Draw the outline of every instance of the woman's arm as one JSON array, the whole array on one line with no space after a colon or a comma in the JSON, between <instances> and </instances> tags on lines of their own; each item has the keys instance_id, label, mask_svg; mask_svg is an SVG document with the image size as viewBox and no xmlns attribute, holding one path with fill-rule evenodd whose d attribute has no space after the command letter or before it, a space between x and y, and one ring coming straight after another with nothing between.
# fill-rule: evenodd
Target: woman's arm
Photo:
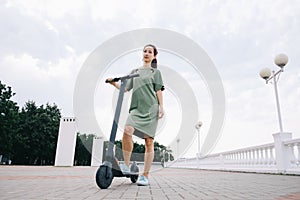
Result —
<instances>
[{"instance_id":1,"label":"woman's arm","mask_svg":"<svg viewBox=\"0 0 300 200\"><path fill-rule=\"evenodd\" d=\"M157 100L158 98L159 110L158 117L161 118L162 118L164 114L163 105L163 97L162 92L163 91L159 90L156 92Z\"/></svg>"},{"instance_id":2,"label":"woman's arm","mask_svg":"<svg viewBox=\"0 0 300 200\"><path fill-rule=\"evenodd\" d=\"M120 84L119 84L116 82L108 82L115 87L115 88L120 89Z\"/></svg>"},{"instance_id":3,"label":"woman's arm","mask_svg":"<svg viewBox=\"0 0 300 200\"><path fill-rule=\"evenodd\" d=\"M112 80L112 78L107 79L109 82L109 83L115 87L115 88L120 89L120 84L116 82L111 82L109 80ZM125 92L127 92L127 90L125 87Z\"/></svg>"}]
</instances>

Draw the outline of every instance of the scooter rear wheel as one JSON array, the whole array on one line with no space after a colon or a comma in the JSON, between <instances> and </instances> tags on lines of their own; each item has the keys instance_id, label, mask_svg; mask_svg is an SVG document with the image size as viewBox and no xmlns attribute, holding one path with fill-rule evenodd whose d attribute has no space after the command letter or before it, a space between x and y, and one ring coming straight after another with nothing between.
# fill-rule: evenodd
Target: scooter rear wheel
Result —
<instances>
[{"instance_id":1,"label":"scooter rear wheel","mask_svg":"<svg viewBox=\"0 0 300 200\"><path fill-rule=\"evenodd\" d=\"M131 167L130 171L134 173L135 174L130 175L130 178L132 183L136 183L138 179L139 175L139 169L135 161L131 166Z\"/></svg>"},{"instance_id":2,"label":"scooter rear wheel","mask_svg":"<svg viewBox=\"0 0 300 200\"><path fill-rule=\"evenodd\" d=\"M102 189L107 189L111 184L113 179L113 175L111 167L103 165L101 165L98 169L96 175L96 182L99 188L100 187Z\"/></svg>"}]
</instances>

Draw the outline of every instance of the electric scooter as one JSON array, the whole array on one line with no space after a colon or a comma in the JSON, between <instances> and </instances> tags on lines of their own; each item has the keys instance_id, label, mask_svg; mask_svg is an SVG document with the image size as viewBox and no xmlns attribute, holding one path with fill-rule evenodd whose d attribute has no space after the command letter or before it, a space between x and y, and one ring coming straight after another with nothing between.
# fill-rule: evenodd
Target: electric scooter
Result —
<instances>
[{"instance_id":1,"label":"electric scooter","mask_svg":"<svg viewBox=\"0 0 300 200\"><path fill-rule=\"evenodd\" d=\"M125 174L121 171L120 166L116 158L115 157L113 149L114 149L116 134L118 128L118 124L122 105L125 89L126 84L128 79L134 78L139 76L138 72L133 74L131 74L121 77L112 79L111 81L107 80L105 81L106 83L113 82L121 81L117 103L110 137L108 149L106 153L105 161L103 163L98 169L96 173L96 182L98 186L102 189L107 189L111 184L114 177L125 177L130 178L132 183L134 183L137 181L139 174L139 169L136 163L137 162L133 162L130 167L130 174Z\"/></svg>"}]
</instances>

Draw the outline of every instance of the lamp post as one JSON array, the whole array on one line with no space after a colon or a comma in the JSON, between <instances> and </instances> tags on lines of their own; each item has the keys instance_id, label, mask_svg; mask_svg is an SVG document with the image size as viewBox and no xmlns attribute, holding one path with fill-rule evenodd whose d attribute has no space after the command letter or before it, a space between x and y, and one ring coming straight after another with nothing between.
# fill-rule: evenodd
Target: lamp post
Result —
<instances>
[{"instance_id":1,"label":"lamp post","mask_svg":"<svg viewBox=\"0 0 300 200\"><path fill-rule=\"evenodd\" d=\"M281 114L279 101L277 84L279 77L284 68L288 61L288 57L284 54L280 54L275 57L274 61L277 66L281 68L276 72L273 69L272 73L271 70L269 68L265 68L260 71L260 75L266 82L267 85L269 81L273 79L275 94L277 110L279 124L280 132L281 133L283 132L283 128Z\"/></svg>"},{"instance_id":2,"label":"lamp post","mask_svg":"<svg viewBox=\"0 0 300 200\"><path fill-rule=\"evenodd\" d=\"M273 82L275 93L276 102L278 118L280 131L279 133L275 133L273 134L276 159L276 167L279 172L284 173L290 166L291 165L290 160L290 155L292 155L292 149L284 145L283 141L287 141L292 139L292 133L287 132L283 132L283 128L281 116L279 100L278 96L278 92L277 83L280 75L288 61L288 57L284 54L280 54L275 57L275 64L280 68L277 72L273 71L271 73L271 70L267 68L261 70L260 75L262 78L266 80L266 83L273 79Z\"/></svg>"},{"instance_id":3,"label":"lamp post","mask_svg":"<svg viewBox=\"0 0 300 200\"><path fill-rule=\"evenodd\" d=\"M197 157L200 158L200 154L201 156L200 151L200 129L203 124L200 120L195 126L196 129L198 133L198 150Z\"/></svg>"}]
</instances>

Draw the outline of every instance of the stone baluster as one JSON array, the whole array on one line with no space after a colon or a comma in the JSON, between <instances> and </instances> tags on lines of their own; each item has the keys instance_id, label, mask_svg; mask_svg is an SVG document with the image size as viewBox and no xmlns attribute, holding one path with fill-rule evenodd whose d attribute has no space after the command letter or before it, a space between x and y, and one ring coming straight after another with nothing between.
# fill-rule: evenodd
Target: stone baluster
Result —
<instances>
[{"instance_id":1,"label":"stone baluster","mask_svg":"<svg viewBox=\"0 0 300 200\"><path fill-rule=\"evenodd\" d=\"M262 149L260 148L258 148L258 164L261 165L262 163L262 158L263 160L262 155Z\"/></svg>"},{"instance_id":2,"label":"stone baluster","mask_svg":"<svg viewBox=\"0 0 300 200\"><path fill-rule=\"evenodd\" d=\"M289 144L288 146L287 144L288 152L291 153L287 156L289 156L289 160L290 164L292 167L296 165L297 160L296 156L294 152L294 144Z\"/></svg>"},{"instance_id":3,"label":"stone baluster","mask_svg":"<svg viewBox=\"0 0 300 200\"><path fill-rule=\"evenodd\" d=\"M261 147L260 149L261 161L260 160L261 165L264 165L265 163L266 156L265 147Z\"/></svg>"},{"instance_id":4,"label":"stone baluster","mask_svg":"<svg viewBox=\"0 0 300 200\"><path fill-rule=\"evenodd\" d=\"M268 153L268 147L264 147L263 149L264 153L264 163L262 164L267 165L268 165L269 154Z\"/></svg>"},{"instance_id":5,"label":"stone baluster","mask_svg":"<svg viewBox=\"0 0 300 200\"><path fill-rule=\"evenodd\" d=\"M266 163L265 163L267 167L269 165L270 161L270 155L271 147L266 147Z\"/></svg>"},{"instance_id":6,"label":"stone baluster","mask_svg":"<svg viewBox=\"0 0 300 200\"><path fill-rule=\"evenodd\" d=\"M251 150L248 150L248 154L247 158L248 156L247 161L247 165L250 166L251 164L251 159L252 161L251 154Z\"/></svg>"},{"instance_id":7,"label":"stone baluster","mask_svg":"<svg viewBox=\"0 0 300 200\"><path fill-rule=\"evenodd\" d=\"M243 152L241 151L242 152L238 152L238 158L239 156L238 161L238 165L242 165L243 161Z\"/></svg>"},{"instance_id":8,"label":"stone baluster","mask_svg":"<svg viewBox=\"0 0 300 200\"><path fill-rule=\"evenodd\" d=\"M226 165L230 164L230 160L231 158L229 154L225 154L224 161L226 164Z\"/></svg>"},{"instance_id":9,"label":"stone baluster","mask_svg":"<svg viewBox=\"0 0 300 200\"><path fill-rule=\"evenodd\" d=\"M255 158L254 151L252 148L250 151L250 164L253 165L255 164Z\"/></svg>"},{"instance_id":10,"label":"stone baluster","mask_svg":"<svg viewBox=\"0 0 300 200\"><path fill-rule=\"evenodd\" d=\"M259 150L259 155L260 153L259 157L260 155L259 163L260 165L264 164L264 151L263 150L265 149L261 148Z\"/></svg>"},{"instance_id":11,"label":"stone baluster","mask_svg":"<svg viewBox=\"0 0 300 200\"><path fill-rule=\"evenodd\" d=\"M269 164L269 165L273 165L274 163L274 153L273 152L274 148L272 147L271 146L269 150L270 150Z\"/></svg>"},{"instance_id":12,"label":"stone baluster","mask_svg":"<svg viewBox=\"0 0 300 200\"><path fill-rule=\"evenodd\" d=\"M297 145L297 151L298 155L297 156L297 162L296 163L298 168L300 165L300 143L297 143L296 147Z\"/></svg>"},{"instance_id":13,"label":"stone baluster","mask_svg":"<svg viewBox=\"0 0 300 200\"><path fill-rule=\"evenodd\" d=\"M238 155L239 154L235 153L234 152L233 157L234 155L233 164L236 164L238 159Z\"/></svg>"},{"instance_id":14,"label":"stone baluster","mask_svg":"<svg viewBox=\"0 0 300 200\"><path fill-rule=\"evenodd\" d=\"M256 151L256 165L258 165L260 160L259 153L259 149L254 150Z\"/></svg>"},{"instance_id":15,"label":"stone baluster","mask_svg":"<svg viewBox=\"0 0 300 200\"><path fill-rule=\"evenodd\" d=\"M248 151L245 151L244 154L244 165L247 165L248 163Z\"/></svg>"},{"instance_id":16,"label":"stone baluster","mask_svg":"<svg viewBox=\"0 0 300 200\"><path fill-rule=\"evenodd\" d=\"M243 165L244 159L244 151L241 151L240 154L240 165Z\"/></svg>"},{"instance_id":17,"label":"stone baluster","mask_svg":"<svg viewBox=\"0 0 300 200\"><path fill-rule=\"evenodd\" d=\"M243 165L244 156L244 152L242 150L240 153L240 160L239 165Z\"/></svg>"},{"instance_id":18,"label":"stone baluster","mask_svg":"<svg viewBox=\"0 0 300 200\"><path fill-rule=\"evenodd\" d=\"M248 155L248 151L245 151L244 154L245 155L244 160L244 164L247 165L248 165L248 159L249 161Z\"/></svg>"}]
</instances>

